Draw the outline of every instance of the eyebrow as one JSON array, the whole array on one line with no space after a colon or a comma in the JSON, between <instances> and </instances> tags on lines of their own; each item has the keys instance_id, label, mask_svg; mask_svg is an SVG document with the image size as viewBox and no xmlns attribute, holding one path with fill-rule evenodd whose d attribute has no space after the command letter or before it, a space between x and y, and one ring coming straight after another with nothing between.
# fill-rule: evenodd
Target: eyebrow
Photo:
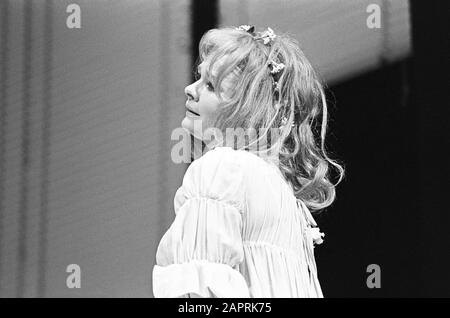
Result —
<instances>
[{"instance_id":1,"label":"eyebrow","mask_svg":"<svg viewBox=\"0 0 450 318\"><path fill-rule=\"evenodd\" d=\"M197 68L198 73L202 74L201 73L201 69L202 69L201 65L198 65ZM208 76L215 77L215 75L213 74L208 74L210 73L206 74Z\"/></svg>"},{"instance_id":2,"label":"eyebrow","mask_svg":"<svg viewBox=\"0 0 450 318\"><path fill-rule=\"evenodd\" d=\"M201 65L198 65L197 68L197 72L200 73L201 73Z\"/></svg>"}]
</instances>

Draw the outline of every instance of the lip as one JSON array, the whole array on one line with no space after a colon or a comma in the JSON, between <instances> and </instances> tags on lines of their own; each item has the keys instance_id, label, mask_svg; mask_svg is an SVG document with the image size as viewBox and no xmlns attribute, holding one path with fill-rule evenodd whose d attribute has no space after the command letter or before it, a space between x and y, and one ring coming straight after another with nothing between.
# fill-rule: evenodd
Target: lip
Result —
<instances>
[{"instance_id":1,"label":"lip","mask_svg":"<svg viewBox=\"0 0 450 318\"><path fill-rule=\"evenodd\" d=\"M193 115L200 116L199 114L195 112L186 104L186 108L189 112L193 114Z\"/></svg>"}]
</instances>

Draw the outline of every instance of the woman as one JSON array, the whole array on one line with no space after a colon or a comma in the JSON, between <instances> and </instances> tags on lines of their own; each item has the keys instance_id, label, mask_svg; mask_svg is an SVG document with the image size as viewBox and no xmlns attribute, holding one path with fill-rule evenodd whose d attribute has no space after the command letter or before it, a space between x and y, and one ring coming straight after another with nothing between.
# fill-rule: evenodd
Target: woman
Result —
<instances>
[{"instance_id":1,"label":"woman","mask_svg":"<svg viewBox=\"0 0 450 318\"><path fill-rule=\"evenodd\" d=\"M199 79L185 89L187 114L181 123L194 137L203 141L206 152L189 166L174 199L175 220L163 237L157 250L157 263L153 271L153 287L155 297L323 297L313 253L314 244L321 244L324 234L320 232L309 210L318 211L330 205L335 198L335 185L328 180L328 169L330 164L339 171L339 184L344 174L343 167L328 157L324 149L327 115L326 103L323 88L310 64L294 39L286 35L279 35L269 28L263 32L255 32L254 27L242 26L209 30L202 38L199 46L200 52ZM322 116L320 136L315 135L314 125L320 112ZM320 148L315 142L320 139Z\"/></svg>"}]
</instances>

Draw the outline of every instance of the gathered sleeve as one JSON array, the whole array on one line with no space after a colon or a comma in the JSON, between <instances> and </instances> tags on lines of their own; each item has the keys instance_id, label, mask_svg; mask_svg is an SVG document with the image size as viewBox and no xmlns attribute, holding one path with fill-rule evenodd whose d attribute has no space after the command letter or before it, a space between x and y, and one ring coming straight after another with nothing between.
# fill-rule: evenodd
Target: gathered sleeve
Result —
<instances>
[{"instance_id":1,"label":"gathered sleeve","mask_svg":"<svg viewBox=\"0 0 450 318\"><path fill-rule=\"evenodd\" d=\"M186 172L182 185L176 193L174 200L175 220L163 237L158 247L156 258L156 264L153 269L153 291L155 297L218 297L222 298L233 297L249 297L249 290L245 279L238 270L238 266L243 260L242 228L245 191L244 180L245 175L242 160L239 160L238 153L232 149L223 147L213 149L192 163Z\"/></svg>"}]
</instances>

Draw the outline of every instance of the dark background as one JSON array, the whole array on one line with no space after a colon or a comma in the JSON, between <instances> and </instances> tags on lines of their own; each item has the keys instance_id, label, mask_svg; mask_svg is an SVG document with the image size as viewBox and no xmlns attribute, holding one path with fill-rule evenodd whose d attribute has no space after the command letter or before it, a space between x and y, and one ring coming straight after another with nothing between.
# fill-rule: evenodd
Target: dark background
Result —
<instances>
[{"instance_id":1,"label":"dark background","mask_svg":"<svg viewBox=\"0 0 450 318\"><path fill-rule=\"evenodd\" d=\"M332 156L341 160L346 167L346 177L337 188L337 198L334 204L315 218L326 235L325 243L315 250L321 283L325 297L450 297L449 261L450 255L448 227L450 225L446 200L448 196L448 119L445 115L448 104L448 4L443 1L411 1L411 13L413 52L410 57L394 64L386 64L379 69L328 88L330 118L327 144ZM192 1L192 64L196 61L199 40L205 31L218 25L217 16L217 1ZM366 285L368 264L378 264L381 269L381 289L369 289Z\"/></svg>"}]
</instances>

